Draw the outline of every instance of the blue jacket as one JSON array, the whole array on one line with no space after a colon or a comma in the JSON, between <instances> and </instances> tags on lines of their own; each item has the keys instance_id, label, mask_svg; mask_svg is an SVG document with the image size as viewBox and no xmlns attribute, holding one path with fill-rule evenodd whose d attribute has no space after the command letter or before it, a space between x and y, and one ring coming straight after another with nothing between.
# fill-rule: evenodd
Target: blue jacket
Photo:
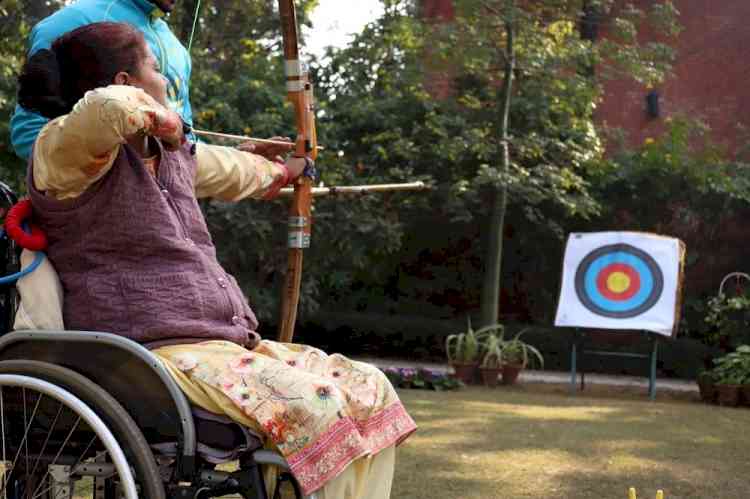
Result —
<instances>
[{"instance_id":1,"label":"blue jacket","mask_svg":"<svg viewBox=\"0 0 750 499\"><path fill-rule=\"evenodd\" d=\"M163 14L155 5L145 0L80 0L61 9L38 23L31 32L29 43L29 55L43 48L49 48L52 42L61 35L83 25L103 21L127 22L142 31L160 65L161 71L168 80L168 95L170 106L182 116L185 121L192 124L192 113L189 100L189 90L188 86L191 70L191 59L186 49L174 35L162 18ZM22 159L28 159L33 144L40 130L47 123L47 119L17 105L11 121L11 141L16 152Z\"/></svg>"}]
</instances>

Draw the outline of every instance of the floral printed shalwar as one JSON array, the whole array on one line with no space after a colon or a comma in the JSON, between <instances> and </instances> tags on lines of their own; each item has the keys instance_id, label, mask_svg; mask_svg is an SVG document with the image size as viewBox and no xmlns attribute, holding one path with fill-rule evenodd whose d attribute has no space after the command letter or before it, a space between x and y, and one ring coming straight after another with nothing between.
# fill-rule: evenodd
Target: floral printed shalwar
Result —
<instances>
[{"instance_id":1,"label":"floral printed shalwar","mask_svg":"<svg viewBox=\"0 0 750 499\"><path fill-rule=\"evenodd\" d=\"M210 341L197 344L165 346L154 351L175 374L175 378L189 397L195 392L194 382L216 388L254 424L254 430L266 436L286 459L306 495L313 492L340 473L351 463L361 457L373 455L402 441L416 429L416 425L403 406L391 384L380 370L368 364L350 360L340 354L328 355L314 347L263 340L254 350L249 351L233 343L222 341ZM226 402L216 401L219 406Z\"/></svg>"}]
</instances>

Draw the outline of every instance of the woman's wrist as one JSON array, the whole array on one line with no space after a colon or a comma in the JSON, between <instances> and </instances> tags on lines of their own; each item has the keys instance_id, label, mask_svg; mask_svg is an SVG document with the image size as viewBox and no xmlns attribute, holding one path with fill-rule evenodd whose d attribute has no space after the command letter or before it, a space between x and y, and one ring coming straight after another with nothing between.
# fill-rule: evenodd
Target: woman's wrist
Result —
<instances>
[{"instance_id":1,"label":"woman's wrist","mask_svg":"<svg viewBox=\"0 0 750 499\"><path fill-rule=\"evenodd\" d=\"M283 187L289 184L294 178L289 168L283 161L279 160L274 160L274 163L280 167L282 171L283 175L278 183Z\"/></svg>"},{"instance_id":2,"label":"woman's wrist","mask_svg":"<svg viewBox=\"0 0 750 499\"><path fill-rule=\"evenodd\" d=\"M279 178L276 179L263 196L263 199L268 200L276 198L282 188L288 185L293 179L289 169L285 163L279 160L272 160L271 162L281 170L282 174Z\"/></svg>"}]
</instances>

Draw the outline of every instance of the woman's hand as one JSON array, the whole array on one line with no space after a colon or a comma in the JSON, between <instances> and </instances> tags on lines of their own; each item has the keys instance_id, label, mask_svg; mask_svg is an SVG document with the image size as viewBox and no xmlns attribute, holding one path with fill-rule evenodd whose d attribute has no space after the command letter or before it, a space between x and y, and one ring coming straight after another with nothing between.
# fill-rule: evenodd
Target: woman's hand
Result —
<instances>
[{"instance_id":1,"label":"woman's hand","mask_svg":"<svg viewBox=\"0 0 750 499\"><path fill-rule=\"evenodd\" d=\"M147 114L151 120L147 125L147 133L162 140L163 146L169 151L174 151L178 149L185 143L186 139L184 131L183 121L179 114L172 110L162 108Z\"/></svg>"},{"instance_id":2,"label":"woman's hand","mask_svg":"<svg viewBox=\"0 0 750 499\"><path fill-rule=\"evenodd\" d=\"M285 165L289 172L290 180L295 179L300 176L303 172L307 163L306 158L291 157L286 160Z\"/></svg>"},{"instance_id":3,"label":"woman's hand","mask_svg":"<svg viewBox=\"0 0 750 499\"><path fill-rule=\"evenodd\" d=\"M294 143L287 137L273 137L269 140L280 142L288 142L288 145L263 143L258 143L250 141L245 142L237 146L237 148L243 151L260 155L270 160L274 160L281 159L281 156L291 151L294 147Z\"/></svg>"}]
</instances>

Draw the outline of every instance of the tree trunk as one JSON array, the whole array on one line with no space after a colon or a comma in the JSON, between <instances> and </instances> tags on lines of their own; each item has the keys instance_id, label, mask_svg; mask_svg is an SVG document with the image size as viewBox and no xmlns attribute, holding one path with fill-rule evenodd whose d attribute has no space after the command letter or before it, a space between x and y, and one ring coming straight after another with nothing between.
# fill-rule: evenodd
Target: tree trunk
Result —
<instances>
[{"instance_id":1,"label":"tree trunk","mask_svg":"<svg viewBox=\"0 0 750 499\"><path fill-rule=\"evenodd\" d=\"M507 204L507 185L505 178L510 166L510 160L508 140L509 122L509 116L512 93L512 83L516 58L514 46L514 25L512 12L515 7L513 1L509 0L506 5L507 9L507 16L504 23L506 35L504 82L501 89L499 110L500 124L499 132L501 151L501 160L500 169L502 180L500 186L493 187L491 212L489 219L487 251L485 257L485 270L481 298L481 326L497 324L500 302L501 276L503 245L504 223Z\"/></svg>"}]
</instances>

